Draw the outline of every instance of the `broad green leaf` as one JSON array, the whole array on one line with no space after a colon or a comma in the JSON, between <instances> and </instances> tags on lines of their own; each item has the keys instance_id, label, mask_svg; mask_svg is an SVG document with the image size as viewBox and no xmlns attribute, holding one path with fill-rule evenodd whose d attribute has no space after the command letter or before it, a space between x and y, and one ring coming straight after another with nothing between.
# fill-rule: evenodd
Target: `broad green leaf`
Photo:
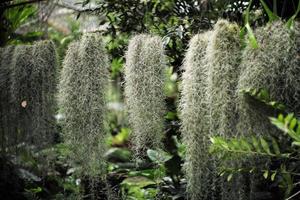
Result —
<instances>
[{"instance_id":1,"label":"broad green leaf","mask_svg":"<svg viewBox=\"0 0 300 200\"><path fill-rule=\"evenodd\" d=\"M128 187L132 187L134 186L142 188L150 185L154 185L157 184L153 181L143 176L139 176L135 177L129 177L123 180L121 184L122 186L126 187L130 188Z\"/></svg>"},{"instance_id":2,"label":"broad green leaf","mask_svg":"<svg viewBox=\"0 0 300 200\"><path fill-rule=\"evenodd\" d=\"M148 149L147 152L147 154L151 161L155 162L159 164L161 164L167 161L173 157L166 152L162 151L158 151L150 149Z\"/></svg>"}]
</instances>

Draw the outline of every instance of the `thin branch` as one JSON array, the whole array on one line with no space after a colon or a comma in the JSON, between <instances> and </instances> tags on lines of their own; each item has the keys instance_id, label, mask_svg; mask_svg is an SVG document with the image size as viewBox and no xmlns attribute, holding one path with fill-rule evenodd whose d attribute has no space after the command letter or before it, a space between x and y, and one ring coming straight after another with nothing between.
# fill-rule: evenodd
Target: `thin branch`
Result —
<instances>
[{"instance_id":1,"label":"thin branch","mask_svg":"<svg viewBox=\"0 0 300 200\"><path fill-rule=\"evenodd\" d=\"M3 6L1 3L0 7L6 9L12 8L25 5L30 4L36 3L44 1L47 1L45 0L32 0L28 1L24 1L19 3L6 5L4 4Z\"/></svg>"},{"instance_id":2,"label":"thin branch","mask_svg":"<svg viewBox=\"0 0 300 200\"><path fill-rule=\"evenodd\" d=\"M300 194L300 191L297 192L288 198L284 200L289 200L293 198L299 194Z\"/></svg>"},{"instance_id":3,"label":"thin branch","mask_svg":"<svg viewBox=\"0 0 300 200\"><path fill-rule=\"evenodd\" d=\"M73 5L68 4L64 3L54 3L58 6L72 10L78 12L93 12L97 11L101 9L101 7L99 6L92 8L86 8L82 7L80 8Z\"/></svg>"}]
</instances>

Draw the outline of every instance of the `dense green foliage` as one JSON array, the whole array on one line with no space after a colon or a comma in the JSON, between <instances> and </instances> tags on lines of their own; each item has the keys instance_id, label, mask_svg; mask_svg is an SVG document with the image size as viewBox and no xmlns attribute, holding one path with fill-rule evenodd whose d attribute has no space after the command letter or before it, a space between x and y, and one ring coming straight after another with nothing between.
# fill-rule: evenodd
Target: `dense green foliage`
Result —
<instances>
[{"instance_id":1,"label":"dense green foliage","mask_svg":"<svg viewBox=\"0 0 300 200\"><path fill-rule=\"evenodd\" d=\"M285 116L281 114L276 118L270 118L272 124L282 131L283 135L279 135L275 138L270 136L259 137L259 138L253 136L251 137L233 138L225 139L221 137L215 137L211 138L212 146L211 144L210 152L216 155L224 162L219 169L221 176L227 176L227 180L230 181L235 176L239 174L255 173L266 179L266 182L277 190L277 192L273 194L274 199L276 193L278 199L284 198L287 199L291 199L295 197L299 194L299 189L297 183L299 180L299 170L296 166L299 162L298 148L300 139L300 127L299 129L300 121L292 114L290 114ZM246 158L249 159L268 158L271 160L269 165L249 165L241 167L234 167L223 164L229 159L242 160ZM289 142L287 144L285 140L279 139L283 137Z\"/></svg>"},{"instance_id":2,"label":"dense green foliage","mask_svg":"<svg viewBox=\"0 0 300 200\"><path fill-rule=\"evenodd\" d=\"M214 200L273 200L298 197L299 161L298 157L300 104L299 75L299 23L294 21L300 13L300 0L249 0L199 0L195 1L179 0L127 0L122 1L108 0L53 1L47 0L34 4L37 0L10 0L0 3L0 45L19 45L0 48L0 131L1 135L0 180L0 196L6 199L103 199L146 200L157 199L164 200L205 199ZM42 38L52 39L62 62L58 99L60 104L58 110L55 102L56 88L56 54L53 42L40 42L28 45ZM209 140L210 136L213 143L209 155ZM277 128L271 125L267 116L272 116L272 122ZM178 88L181 92L181 98L178 103Z\"/></svg>"}]
</instances>

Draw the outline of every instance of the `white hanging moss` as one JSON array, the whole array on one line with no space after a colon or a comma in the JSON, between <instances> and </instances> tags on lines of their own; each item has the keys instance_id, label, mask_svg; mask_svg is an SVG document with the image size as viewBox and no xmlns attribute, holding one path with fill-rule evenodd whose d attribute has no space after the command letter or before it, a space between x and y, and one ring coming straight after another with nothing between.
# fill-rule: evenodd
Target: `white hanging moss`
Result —
<instances>
[{"instance_id":1,"label":"white hanging moss","mask_svg":"<svg viewBox=\"0 0 300 200\"><path fill-rule=\"evenodd\" d=\"M15 48L10 67L10 84L11 103L10 108L12 109L13 115L11 120L15 123L13 132L9 138L14 138L14 145L23 142L34 145L36 147L43 147L53 141L55 132L55 123L54 119L55 111L55 101L54 97L56 84L57 56L53 42L45 41L38 42L33 45L20 45ZM48 88L53 88L50 90L46 89Z\"/></svg>"},{"instance_id":2,"label":"white hanging moss","mask_svg":"<svg viewBox=\"0 0 300 200\"><path fill-rule=\"evenodd\" d=\"M236 103L236 89L239 73L239 66L241 47L241 43L239 35L240 31L238 25L230 23L224 20L219 20L214 27L213 33L207 49L207 62L209 66L208 73L207 93L208 111L208 115L210 127L210 136L214 136L219 135L225 137L229 137L236 136L236 129L235 129L237 120ZM219 166L218 161L212 161L211 165L213 181L211 188L216 192L219 188L220 193L216 195L216 199L228 200L235 199L240 199L238 196L243 194L242 189L242 184L238 187L234 184L238 181L233 179L230 183L218 177L216 166Z\"/></svg>"},{"instance_id":3,"label":"white hanging moss","mask_svg":"<svg viewBox=\"0 0 300 200\"><path fill-rule=\"evenodd\" d=\"M162 148L162 141L164 134L164 130L163 126L164 122L165 105L164 100L165 99L164 92L164 82L165 62L163 46L161 38L156 36L144 35L137 35L130 40L126 56L125 75L125 91L126 103L129 114L129 121L133 130L132 137L132 143L135 156L141 158L144 156L147 149Z\"/></svg>"},{"instance_id":4,"label":"white hanging moss","mask_svg":"<svg viewBox=\"0 0 300 200\"><path fill-rule=\"evenodd\" d=\"M104 126L104 120L106 109L105 97L109 74L108 69L108 58L101 37L96 34L89 33L83 36L80 42L76 42L70 45L63 63L63 68L61 73L59 99L61 110L64 116L63 127L64 136L66 143L70 145L72 152L71 159L80 166L82 175L87 175L91 176L98 175L103 175L106 171L106 165L103 156L107 148L105 143L106 133Z\"/></svg>"},{"instance_id":5,"label":"white hanging moss","mask_svg":"<svg viewBox=\"0 0 300 200\"><path fill-rule=\"evenodd\" d=\"M25 143L27 147L32 144L35 147L42 147L53 142L55 131L55 123L54 119L55 111L55 98L54 100L56 81L57 57L54 44L48 41L37 42L33 45L20 45L15 47L11 46L2 49L1 69L0 74L1 95L6 95L5 99L1 100L1 107L6 111L2 113L2 124L5 130L3 136L3 143L7 143L4 146L11 148L21 143ZM52 88L51 90L46 88Z\"/></svg>"},{"instance_id":6,"label":"white hanging moss","mask_svg":"<svg viewBox=\"0 0 300 200\"><path fill-rule=\"evenodd\" d=\"M296 30L289 30L283 21L275 21L257 29L255 33L259 46L256 50L248 45L243 53L241 65L241 73L238 85L238 91L249 89L266 89L269 93L272 100L285 104L290 113L291 112L299 113L300 103L299 99L300 90L299 85L300 81L299 42L299 24L296 24ZM276 128L269 123L268 117L276 114L272 109L267 109L266 106L257 103L241 93L238 93L238 101L239 115L238 132L247 136L254 134L258 136L268 136L276 134L280 134ZM256 186L259 182L257 177L251 176L252 183L251 184L250 198L256 199L257 190ZM264 159L263 163L267 163Z\"/></svg>"},{"instance_id":7,"label":"white hanging moss","mask_svg":"<svg viewBox=\"0 0 300 200\"><path fill-rule=\"evenodd\" d=\"M241 75L239 80L238 89L239 91L250 88L257 89L266 89L269 93L272 100L285 104L290 112L297 112L297 108L299 109L300 102L299 99L300 90L299 86L300 80L300 70L298 54L299 48L297 43L297 39L299 42L299 32L289 30L282 21L277 21L257 29L255 33L258 42L260 46L256 49L247 46L243 54L241 66ZM267 116L274 114L266 109L264 107L254 103L240 92L239 95L239 109L240 115L239 132L249 135L254 133L258 135L266 135L271 134L274 129L270 129L270 124Z\"/></svg>"},{"instance_id":8,"label":"white hanging moss","mask_svg":"<svg viewBox=\"0 0 300 200\"><path fill-rule=\"evenodd\" d=\"M206 88L208 112L208 117L210 130L209 131L210 136L214 136L218 135L224 137L233 137L237 136L236 125L238 117L236 105L236 89L240 70L239 66L240 62L241 52L240 30L238 25L224 20L219 20L215 25L211 39L208 44L206 62L208 66L207 88ZM235 199L243 199L244 194L241 180L233 180L229 182L218 177L216 166L219 166L218 161L211 161L210 165L212 172L212 182L211 189L216 193L215 198L224 200ZM234 163L229 163L229 165L234 165ZM218 194L217 190L221 190Z\"/></svg>"},{"instance_id":9,"label":"white hanging moss","mask_svg":"<svg viewBox=\"0 0 300 200\"><path fill-rule=\"evenodd\" d=\"M33 125L32 123L33 119L33 115L29 114L33 112L33 104L34 102L33 95L30 95L32 90L31 89L31 74L33 67L32 46L26 45L18 45L15 49L12 61L11 74L12 78L11 79L11 96L12 106L15 113L14 118L16 122L16 134L13 134L15 140L13 144L18 144L21 142L30 142L31 135L33 134Z\"/></svg>"},{"instance_id":10,"label":"white hanging moss","mask_svg":"<svg viewBox=\"0 0 300 200\"><path fill-rule=\"evenodd\" d=\"M209 136L221 135L225 137L230 137L236 135L235 128L237 117L235 102L236 87L239 74L240 48L239 27L224 20L219 20L214 27L213 31L203 34L197 35L191 40L184 64L185 71L183 75L182 87L181 112L183 140L187 147L185 168L188 180L188 191L190 199L194 200L203 199L238 199L241 192L234 184L225 183L218 177L217 162L209 156L208 150L209 144Z\"/></svg>"},{"instance_id":11,"label":"white hanging moss","mask_svg":"<svg viewBox=\"0 0 300 200\"><path fill-rule=\"evenodd\" d=\"M11 70L10 70L12 58L14 50L14 46L9 46L5 48L0 48L1 53L0 74L0 121L1 143L1 147L0 147L3 154L5 152L5 148L13 145L14 138L12 133L15 133L15 128L14 130L15 123L11 118L16 114L12 112L11 106L10 91L11 74Z\"/></svg>"},{"instance_id":12,"label":"white hanging moss","mask_svg":"<svg viewBox=\"0 0 300 200\"><path fill-rule=\"evenodd\" d=\"M47 41L43 41L37 43L33 46L32 55L35 60L32 72L32 80L35 84L31 88L35 93L35 104L33 110L33 115L39 116L34 120L34 138L41 138L42 143L47 143L54 140L54 133L56 133L56 122L55 118L56 108L56 100L55 96L57 87L57 56L55 48L53 42ZM44 138L48 138L48 140L42 139Z\"/></svg>"},{"instance_id":13,"label":"white hanging moss","mask_svg":"<svg viewBox=\"0 0 300 200\"><path fill-rule=\"evenodd\" d=\"M240 31L238 25L230 23L224 20L219 20L215 25L212 37L207 49L207 62L210 66L208 72L208 79L207 94L209 111L210 127L210 131L211 135L220 135L226 137L235 136L236 132L235 127L237 119L236 104L236 100L235 96L237 83L240 70L239 67L241 47L241 43L239 35Z\"/></svg>"},{"instance_id":14,"label":"white hanging moss","mask_svg":"<svg viewBox=\"0 0 300 200\"><path fill-rule=\"evenodd\" d=\"M190 41L188 50L186 54L183 66L184 72L182 76L182 86L180 104L180 110L181 112L180 117L182 122L181 127L181 131L183 135L183 141L186 146L186 154L184 167L188 182L187 186L189 199L193 200L200 199L210 199L210 171L208 167L208 160L210 159L208 154L209 130L209 126L207 116L207 108L206 95L205 93L207 85L207 78L208 68L205 60L207 45L211 32L195 35Z\"/></svg>"}]
</instances>

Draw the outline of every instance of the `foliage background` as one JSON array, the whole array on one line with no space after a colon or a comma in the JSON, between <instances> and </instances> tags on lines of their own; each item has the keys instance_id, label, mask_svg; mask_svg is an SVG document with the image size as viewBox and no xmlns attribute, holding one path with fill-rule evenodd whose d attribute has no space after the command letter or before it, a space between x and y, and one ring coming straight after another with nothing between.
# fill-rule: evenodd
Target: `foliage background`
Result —
<instances>
[{"instance_id":1,"label":"foliage background","mask_svg":"<svg viewBox=\"0 0 300 200\"><path fill-rule=\"evenodd\" d=\"M212 28L218 18L226 18L237 23L242 26L244 25L243 13L247 6L248 0L237 1L233 0L198 0L194 1L182 0L111 0L45 1L5 0L0 3L0 45L31 43L36 40L51 39L55 41L61 61L69 43L80 38L85 29L83 29L83 21L91 18L95 25L91 32L99 32L103 35L106 42L106 49L110 56L111 64L109 68L112 81L108 96L109 102L109 129L111 136L108 141L112 147L106 155L108 160L112 163L109 168L111 173L108 178L113 188L129 199L150 199L158 193L165 198L184 199L185 181L181 170L181 166L183 161L184 149L180 142L181 136L179 129L179 122L176 109L178 98L178 87L180 87L181 67L188 42L192 36ZM139 33L152 33L162 37L167 56L167 81L165 87L167 110L165 117L165 133L167 137L164 142L167 152L148 151L148 162L136 170L130 163L131 152L127 150L130 145L128 138L130 131L123 107L123 67L125 60L124 55L129 39ZM26 181L17 177L16 178L20 184L15 186L18 194L24 187L27 195L31 195L43 198L48 195L63 199L67 197L71 199L81 192L87 194L91 191L86 180L81 180L82 184L77 184L80 178L73 174L74 166L67 162L68 150L60 143L61 139L59 137L52 149L44 150L48 153L41 152L35 153L24 151L25 156L20 156L20 165L16 166L8 160L1 161L15 170L24 169L24 163L30 163L26 169L28 173L42 177L42 181L38 181L34 175ZM296 11L298 0L284 0L280 1L266 0L267 5L280 16L286 19L293 15ZM252 5L250 14L251 26L255 27L265 24L268 17L262 8L259 0L255 0ZM61 17L55 11L67 8L67 18L63 18L68 23L62 28L52 21L54 15ZM49 161L53 160L55 164L54 168L45 163L38 167L41 155L46 156ZM160 184L160 191L156 188ZM99 182L99 187L103 186Z\"/></svg>"}]
</instances>

